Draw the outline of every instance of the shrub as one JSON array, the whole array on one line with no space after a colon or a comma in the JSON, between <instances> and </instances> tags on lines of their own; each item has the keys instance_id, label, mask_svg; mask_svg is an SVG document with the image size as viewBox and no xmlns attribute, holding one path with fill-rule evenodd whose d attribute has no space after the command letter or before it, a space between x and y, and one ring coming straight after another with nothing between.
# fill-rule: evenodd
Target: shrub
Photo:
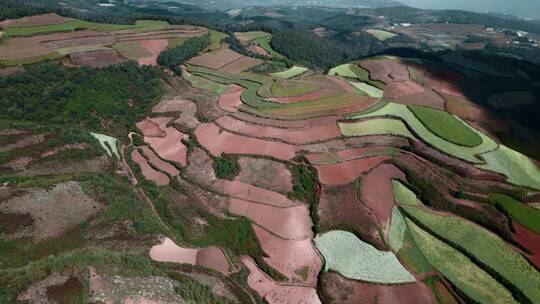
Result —
<instances>
[{"instance_id":1,"label":"shrub","mask_svg":"<svg viewBox=\"0 0 540 304\"><path fill-rule=\"evenodd\" d=\"M215 163L215 173L217 178L223 179L227 179L231 180L235 178L239 174L240 170L240 166L236 157L226 155L222 155L222 157L218 157L214 159Z\"/></svg>"}]
</instances>

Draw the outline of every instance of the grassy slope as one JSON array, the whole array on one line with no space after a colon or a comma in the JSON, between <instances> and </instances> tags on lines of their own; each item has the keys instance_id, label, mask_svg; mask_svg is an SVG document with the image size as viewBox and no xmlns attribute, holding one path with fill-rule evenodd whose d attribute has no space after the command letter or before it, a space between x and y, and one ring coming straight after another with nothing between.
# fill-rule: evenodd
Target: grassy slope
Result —
<instances>
[{"instance_id":1,"label":"grassy slope","mask_svg":"<svg viewBox=\"0 0 540 304\"><path fill-rule=\"evenodd\" d=\"M438 136L448 141L462 146L473 147L480 145L482 142L482 138L476 133L471 130L471 128L465 125L453 115L447 112L433 109L421 106L409 106L409 108L413 113L424 125L429 130Z\"/></svg>"},{"instance_id":2,"label":"grassy slope","mask_svg":"<svg viewBox=\"0 0 540 304\"><path fill-rule=\"evenodd\" d=\"M352 123L340 122L338 124L341 131L344 136L356 136L379 135L390 135L401 136L410 138L414 138L414 136L400 120L391 119L385 118L376 118L368 120Z\"/></svg>"},{"instance_id":3,"label":"grassy slope","mask_svg":"<svg viewBox=\"0 0 540 304\"><path fill-rule=\"evenodd\" d=\"M448 214L445 215L432 212L425 208L409 207L403 207L407 214L419 222L429 230L439 237L460 248L469 256L473 256L480 264L485 265L485 269L490 269L489 273L496 273L496 276L501 277L512 285L533 303L540 303L540 273L532 266L528 262L525 258L515 251L500 238L484 228L455 216Z\"/></svg>"},{"instance_id":4,"label":"grassy slope","mask_svg":"<svg viewBox=\"0 0 540 304\"><path fill-rule=\"evenodd\" d=\"M531 230L539 234L540 234L540 210L538 209L532 208L521 202L516 200L511 197L502 194L492 193L489 198L490 203L494 204L501 209L513 219L522 225Z\"/></svg>"},{"instance_id":5,"label":"grassy slope","mask_svg":"<svg viewBox=\"0 0 540 304\"><path fill-rule=\"evenodd\" d=\"M392 180L393 189L396 202L400 204L401 205L406 205L419 206L423 205L421 201L417 198L416 194L413 192L399 181L397 180Z\"/></svg>"},{"instance_id":6,"label":"grassy slope","mask_svg":"<svg viewBox=\"0 0 540 304\"><path fill-rule=\"evenodd\" d=\"M263 36L254 40L255 43L264 49L274 58L279 60L284 59L285 59L285 57L273 49L270 44L271 40L271 36Z\"/></svg>"},{"instance_id":7,"label":"grassy slope","mask_svg":"<svg viewBox=\"0 0 540 304\"><path fill-rule=\"evenodd\" d=\"M398 35L395 34L387 31L381 30L371 29L365 31L376 38L381 41L385 41L386 40L394 37Z\"/></svg>"},{"instance_id":8,"label":"grassy slope","mask_svg":"<svg viewBox=\"0 0 540 304\"><path fill-rule=\"evenodd\" d=\"M271 88L272 95L276 97L288 97L304 95L310 93L318 91L320 89L316 86L305 84L289 82L275 81Z\"/></svg>"},{"instance_id":9,"label":"grassy slope","mask_svg":"<svg viewBox=\"0 0 540 304\"><path fill-rule=\"evenodd\" d=\"M273 77L284 79L289 79L300 75L304 73L308 70L307 68L296 66L294 66L289 69L281 72L273 73L269 74Z\"/></svg>"},{"instance_id":10,"label":"grassy slope","mask_svg":"<svg viewBox=\"0 0 540 304\"><path fill-rule=\"evenodd\" d=\"M458 288L474 301L484 304L502 304L517 303L513 298L510 292L483 270L474 264L471 260L461 253L436 238L407 219L407 225L412 234L415 242L418 246L423 254L429 262L434 267Z\"/></svg>"}]
</instances>

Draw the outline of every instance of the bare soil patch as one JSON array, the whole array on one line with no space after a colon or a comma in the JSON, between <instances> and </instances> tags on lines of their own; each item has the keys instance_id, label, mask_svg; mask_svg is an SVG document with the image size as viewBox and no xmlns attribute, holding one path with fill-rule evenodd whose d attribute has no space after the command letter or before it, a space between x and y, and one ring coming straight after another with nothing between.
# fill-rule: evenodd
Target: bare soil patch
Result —
<instances>
[{"instance_id":1,"label":"bare soil patch","mask_svg":"<svg viewBox=\"0 0 540 304\"><path fill-rule=\"evenodd\" d=\"M271 279L262 272L250 258L243 257L242 262L249 270L248 285L270 304L286 303L307 304L317 304L321 303L318 297L316 289L311 287L297 286L285 285L281 285Z\"/></svg>"},{"instance_id":2,"label":"bare soil patch","mask_svg":"<svg viewBox=\"0 0 540 304\"><path fill-rule=\"evenodd\" d=\"M318 172L320 182L326 185L342 185L350 183L357 179L360 175L370 170L389 158L385 156L376 156L378 157L373 157L353 160L336 164L322 165L317 165L315 166Z\"/></svg>"},{"instance_id":3,"label":"bare soil patch","mask_svg":"<svg viewBox=\"0 0 540 304\"><path fill-rule=\"evenodd\" d=\"M46 25L59 24L68 22L74 20L71 18L64 17L53 13L49 13L51 14L46 14L29 16L15 19L7 19L1 22L0 21L0 26L7 27L30 27Z\"/></svg>"},{"instance_id":4,"label":"bare soil patch","mask_svg":"<svg viewBox=\"0 0 540 304\"><path fill-rule=\"evenodd\" d=\"M244 56L232 62L231 62L224 66L220 68L220 72L221 71L233 74L238 74L262 63L262 60L250 57Z\"/></svg>"},{"instance_id":5,"label":"bare soil patch","mask_svg":"<svg viewBox=\"0 0 540 304\"><path fill-rule=\"evenodd\" d=\"M395 81L409 81L409 73L406 67L405 63L398 60L390 59L382 59L378 60L369 60L360 62L361 67L368 70L372 79L381 81L387 84L389 84Z\"/></svg>"},{"instance_id":6,"label":"bare soil patch","mask_svg":"<svg viewBox=\"0 0 540 304\"><path fill-rule=\"evenodd\" d=\"M235 180L252 184L259 187L283 193L288 193L292 191L292 176L286 165L279 162L261 158L255 158L241 157L238 162L239 162L241 170L239 174Z\"/></svg>"},{"instance_id":7,"label":"bare soil patch","mask_svg":"<svg viewBox=\"0 0 540 304\"><path fill-rule=\"evenodd\" d=\"M167 127L167 123L173 119L170 117L160 117L158 118L148 118L144 121L137 124L137 126L145 135L144 137L144 141L151 146L154 151L163 159L169 161L174 162L183 166L187 165L187 147L182 142L182 140L186 140L189 136L172 127ZM161 134L157 136L150 136L146 134L157 134ZM162 132L166 133L165 134L164 138Z\"/></svg>"},{"instance_id":8,"label":"bare soil patch","mask_svg":"<svg viewBox=\"0 0 540 304\"><path fill-rule=\"evenodd\" d=\"M169 163L162 160L149 148L149 147L145 146L141 148L141 149L143 153L148 159L150 163L158 169L172 176L176 176L180 173L178 169Z\"/></svg>"},{"instance_id":9,"label":"bare soil patch","mask_svg":"<svg viewBox=\"0 0 540 304\"><path fill-rule=\"evenodd\" d=\"M230 112L236 112L238 107L242 104L241 96L246 89L236 84L228 85L229 89L227 92L220 95L218 101L219 107L224 110Z\"/></svg>"},{"instance_id":10,"label":"bare soil patch","mask_svg":"<svg viewBox=\"0 0 540 304\"><path fill-rule=\"evenodd\" d=\"M391 285L386 285L366 283L346 279L336 273L331 272L324 276L324 281L323 285L326 293L330 295L337 303L392 303L415 304L428 304L437 303L436 299L429 287L422 283Z\"/></svg>"},{"instance_id":11,"label":"bare soil patch","mask_svg":"<svg viewBox=\"0 0 540 304\"><path fill-rule=\"evenodd\" d=\"M296 204L284 195L280 193L269 190L251 185L243 182L237 181L233 181L223 180L221 184L221 191L229 196L239 199L282 208L291 207L295 206Z\"/></svg>"},{"instance_id":12,"label":"bare soil patch","mask_svg":"<svg viewBox=\"0 0 540 304\"><path fill-rule=\"evenodd\" d=\"M221 49L216 51L203 54L193 58L188 62L189 64L206 67L208 68L217 70L234 61L240 59L242 55L229 49Z\"/></svg>"},{"instance_id":13,"label":"bare soil patch","mask_svg":"<svg viewBox=\"0 0 540 304\"><path fill-rule=\"evenodd\" d=\"M252 226L260 242L263 249L268 256L263 259L272 267L289 278L289 282L295 282L315 287L317 283L317 277L319 272L322 268L322 262L320 257L314 248L310 239L302 240L284 240L256 225Z\"/></svg>"},{"instance_id":14,"label":"bare soil patch","mask_svg":"<svg viewBox=\"0 0 540 304\"><path fill-rule=\"evenodd\" d=\"M515 222L512 223L515 231L514 239L520 243L526 248L531 251L532 255L526 256L532 264L539 268L540 268L540 236L526 228L520 224Z\"/></svg>"},{"instance_id":15,"label":"bare soil patch","mask_svg":"<svg viewBox=\"0 0 540 304\"><path fill-rule=\"evenodd\" d=\"M384 97L389 98L397 98L418 95L425 92L425 88L416 83L412 81L401 81L399 82L392 82L387 85L384 91Z\"/></svg>"},{"instance_id":16,"label":"bare soil patch","mask_svg":"<svg viewBox=\"0 0 540 304\"><path fill-rule=\"evenodd\" d=\"M220 129L219 127L212 123L200 124L195 131L195 135L201 145L207 149L213 156L221 156L222 153L231 154L242 154L257 155L273 157L278 159L287 160L291 159L295 156L296 148L295 146L283 143L258 139L237 135Z\"/></svg>"},{"instance_id":17,"label":"bare soil patch","mask_svg":"<svg viewBox=\"0 0 540 304\"><path fill-rule=\"evenodd\" d=\"M361 199L365 206L372 210L381 225L387 224L392 214L392 209L395 205L394 191L392 184L392 179L406 180L405 174L392 164L382 164L374 169L362 179L360 190L361 194Z\"/></svg>"},{"instance_id":18,"label":"bare soil patch","mask_svg":"<svg viewBox=\"0 0 540 304\"><path fill-rule=\"evenodd\" d=\"M126 62L126 59L119 56L117 52L113 49L107 49L109 50L104 50L92 52L72 54L71 59L73 63L79 66L85 66L97 68L105 67L111 65L120 64Z\"/></svg>"},{"instance_id":19,"label":"bare soil patch","mask_svg":"<svg viewBox=\"0 0 540 304\"><path fill-rule=\"evenodd\" d=\"M153 39L149 40L142 40L138 42L153 55L149 57L144 57L139 59L138 62L141 65L148 65L157 66L157 59L160 53L165 50L168 46L169 41L166 39Z\"/></svg>"},{"instance_id":20,"label":"bare soil patch","mask_svg":"<svg viewBox=\"0 0 540 304\"><path fill-rule=\"evenodd\" d=\"M445 99L431 89L426 89L425 91L419 94L408 96L399 97L394 99L396 102L407 105L417 105L424 106L441 110L445 110L445 106L446 102Z\"/></svg>"},{"instance_id":21,"label":"bare soil patch","mask_svg":"<svg viewBox=\"0 0 540 304\"><path fill-rule=\"evenodd\" d=\"M375 146L373 147L368 147L352 148L340 150L336 152L326 152L313 154L309 154L305 155L305 156L310 163L316 165L320 165L343 162L346 161L378 155L384 154L387 148L383 146Z\"/></svg>"},{"instance_id":22,"label":"bare soil patch","mask_svg":"<svg viewBox=\"0 0 540 304\"><path fill-rule=\"evenodd\" d=\"M256 54L268 57L271 57L271 55L263 48L257 45L253 44L250 44L247 49L252 52Z\"/></svg>"},{"instance_id":23,"label":"bare soil patch","mask_svg":"<svg viewBox=\"0 0 540 304\"><path fill-rule=\"evenodd\" d=\"M26 214L30 214L33 219L33 226L29 234L34 237L42 239L59 235L71 228L79 224L102 209L102 205L90 197L86 196L81 187L77 182L71 181L58 184L51 190L39 189L28 189L24 195L12 198L0 204L0 212L7 213ZM20 238L24 235L15 235Z\"/></svg>"},{"instance_id":24,"label":"bare soil patch","mask_svg":"<svg viewBox=\"0 0 540 304\"><path fill-rule=\"evenodd\" d=\"M142 156L138 150L133 150L131 157L134 162L138 164L144 177L159 186L163 186L168 185L170 181L169 177L165 174L156 170L150 166L147 160Z\"/></svg>"},{"instance_id":25,"label":"bare soil patch","mask_svg":"<svg viewBox=\"0 0 540 304\"><path fill-rule=\"evenodd\" d=\"M71 277L67 275L63 275L58 273L52 273L52 274L40 281L32 285L25 291L17 296L17 301L23 301L27 303L36 304L50 303L51 298L49 298L49 294L48 290L52 287L54 291L55 286L61 286L65 284L69 281ZM77 281L79 279L73 278Z\"/></svg>"}]
</instances>

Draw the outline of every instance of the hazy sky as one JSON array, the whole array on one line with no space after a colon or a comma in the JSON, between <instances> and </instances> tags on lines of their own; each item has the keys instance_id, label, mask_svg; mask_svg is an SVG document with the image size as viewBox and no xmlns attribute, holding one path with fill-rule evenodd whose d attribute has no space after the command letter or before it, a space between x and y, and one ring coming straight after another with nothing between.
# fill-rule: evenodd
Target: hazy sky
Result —
<instances>
[{"instance_id":1,"label":"hazy sky","mask_svg":"<svg viewBox=\"0 0 540 304\"><path fill-rule=\"evenodd\" d=\"M540 18L540 0L396 0L410 6L425 8L431 8L440 9L444 8L459 9L478 11L494 11L504 13L508 13L522 17Z\"/></svg>"}]
</instances>

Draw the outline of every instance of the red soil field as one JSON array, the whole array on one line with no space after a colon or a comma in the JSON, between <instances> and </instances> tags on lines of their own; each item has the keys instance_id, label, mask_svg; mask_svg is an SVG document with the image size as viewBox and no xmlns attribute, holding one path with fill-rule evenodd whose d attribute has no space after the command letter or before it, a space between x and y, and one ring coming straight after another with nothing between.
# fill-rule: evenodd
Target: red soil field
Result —
<instances>
[{"instance_id":1,"label":"red soil field","mask_svg":"<svg viewBox=\"0 0 540 304\"><path fill-rule=\"evenodd\" d=\"M159 186L164 186L169 184L170 180L168 176L154 169L149 165L147 160L140 154L138 150L133 150L131 156L133 161L138 164L144 177Z\"/></svg>"},{"instance_id":2,"label":"red soil field","mask_svg":"<svg viewBox=\"0 0 540 304\"><path fill-rule=\"evenodd\" d=\"M58 24L68 22L73 20L73 19L65 17L52 13L48 14L29 16L16 19L7 19L1 22L0 21L0 26L19 27L32 27L36 26Z\"/></svg>"},{"instance_id":3,"label":"red soil field","mask_svg":"<svg viewBox=\"0 0 540 304\"><path fill-rule=\"evenodd\" d=\"M231 115L240 120L256 124L269 126L281 128L294 129L300 129L313 127L331 124L336 124L336 121L342 117L338 116L326 116L318 118L303 119L297 120L281 120L268 118L264 118L248 114L244 112L237 112Z\"/></svg>"},{"instance_id":4,"label":"red soil field","mask_svg":"<svg viewBox=\"0 0 540 304\"><path fill-rule=\"evenodd\" d=\"M315 288L301 286L281 285L274 281L261 271L251 259L247 257L242 257L242 262L249 270L248 285L270 304L281 304L285 303L306 304L319 304L321 303L319 299Z\"/></svg>"},{"instance_id":5,"label":"red soil field","mask_svg":"<svg viewBox=\"0 0 540 304\"><path fill-rule=\"evenodd\" d=\"M227 259L223 252L220 248L214 246L210 246L210 247L199 249L196 260L196 264L204 267L214 269L224 274L229 274L229 264Z\"/></svg>"},{"instance_id":6,"label":"red soil field","mask_svg":"<svg viewBox=\"0 0 540 304\"><path fill-rule=\"evenodd\" d=\"M70 55L71 59L73 63L79 66L86 66L90 67L99 68L122 63L127 61L121 57L120 57L116 51L112 49L108 50L104 50L84 53L79 53Z\"/></svg>"},{"instance_id":7,"label":"red soil field","mask_svg":"<svg viewBox=\"0 0 540 304\"><path fill-rule=\"evenodd\" d=\"M257 139L238 135L222 130L213 123L206 123L198 126L195 131L195 135L202 146L209 150L211 154L217 157L223 153L230 154L247 154L273 157L278 159L287 160L292 159L295 155L297 147L295 146L283 143Z\"/></svg>"},{"instance_id":8,"label":"red soil field","mask_svg":"<svg viewBox=\"0 0 540 304\"><path fill-rule=\"evenodd\" d=\"M431 89L427 89L423 92L415 95L398 97L392 100L405 105L419 105L433 108L441 110L445 110L445 100L439 95Z\"/></svg>"},{"instance_id":9,"label":"red soil field","mask_svg":"<svg viewBox=\"0 0 540 304\"><path fill-rule=\"evenodd\" d=\"M326 152L313 154L309 154L305 156L310 163L315 165L320 164L324 164L335 163L373 156L375 154L381 154L385 152L385 147L366 147L346 149L335 152Z\"/></svg>"},{"instance_id":10,"label":"red soil field","mask_svg":"<svg viewBox=\"0 0 540 304\"><path fill-rule=\"evenodd\" d=\"M381 225L382 225L388 222L391 216L392 209L395 205L394 193L392 183L392 179L406 180L405 174L392 164L382 164L374 169L362 179L360 190L361 194L361 199L365 206L372 210Z\"/></svg>"},{"instance_id":11,"label":"red soil field","mask_svg":"<svg viewBox=\"0 0 540 304\"><path fill-rule=\"evenodd\" d=\"M291 282L298 282L315 287L317 283L317 277L319 272L322 268L322 263L321 258L314 248L310 239L302 240L284 240L265 230L256 225L252 225L256 235L264 251L268 256L263 259L272 267L288 277ZM302 270L307 271L304 278L299 274Z\"/></svg>"},{"instance_id":12,"label":"red soil field","mask_svg":"<svg viewBox=\"0 0 540 304\"><path fill-rule=\"evenodd\" d=\"M336 95L336 91L331 89L326 88L319 91L298 96L288 97L276 97L266 98L266 100L277 103L283 104L294 103L303 101L316 100Z\"/></svg>"},{"instance_id":13,"label":"red soil field","mask_svg":"<svg viewBox=\"0 0 540 304\"><path fill-rule=\"evenodd\" d=\"M326 76L326 79L330 80L333 83L342 90L346 92L346 93L353 94L357 92L357 89L355 88L347 81L338 77L332 76Z\"/></svg>"},{"instance_id":14,"label":"red soil field","mask_svg":"<svg viewBox=\"0 0 540 304\"><path fill-rule=\"evenodd\" d=\"M512 224L516 232L514 235L514 239L532 252L532 255L526 256L532 264L539 268L540 268L540 235L537 234L531 231L520 224L514 221Z\"/></svg>"},{"instance_id":15,"label":"red soil field","mask_svg":"<svg viewBox=\"0 0 540 304\"><path fill-rule=\"evenodd\" d=\"M247 201L249 201L272 206L285 208L286 207L291 207L295 206L295 203L282 194L238 181L232 181L224 180L222 184L222 189L223 193L232 197Z\"/></svg>"},{"instance_id":16,"label":"red soil field","mask_svg":"<svg viewBox=\"0 0 540 304\"><path fill-rule=\"evenodd\" d=\"M336 164L324 165L316 165L315 167L318 172L320 182L326 185L342 185L350 183L357 179L361 174L370 170L385 160L390 158L386 156L380 156L376 157L353 160Z\"/></svg>"},{"instance_id":17,"label":"red soil field","mask_svg":"<svg viewBox=\"0 0 540 304\"><path fill-rule=\"evenodd\" d=\"M385 242L381 236L379 225L375 216L365 205L358 201L357 187L355 183L351 183L343 186L322 186L318 212L321 227L324 231L336 229L340 227L349 227L354 232L363 240L382 250L387 250Z\"/></svg>"},{"instance_id":18,"label":"red soil field","mask_svg":"<svg viewBox=\"0 0 540 304\"><path fill-rule=\"evenodd\" d=\"M332 296L336 303L352 304L363 303L389 303L412 304L427 304L438 303L430 288L426 285L422 283L403 284L395 285L388 285L365 283L346 279L336 273L331 272L325 275L325 285L326 292Z\"/></svg>"},{"instance_id":19,"label":"red soil field","mask_svg":"<svg viewBox=\"0 0 540 304\"><path fill-rule=\"evenodd\" d=\"M218 104L220 108L226 111L231 112L236 112L238 107L242 105L241 96L245 90L245 88L236 84L228 85L229 90L227 92L220 95L218 100Z\"/></svg>"},{"instance_id":20,"label":"red soil field","mask_svg":"<svg viewBox=\"0 0 540 304\"><path fill-rule=\"evenodd\" d=\"M259 226L286 240L299 240L310 239L312 236L311 228L312 224L308 209L304 205L287 208L274 207L246 201L238 199L231 198L229 202L229 212L236 215L247 217Z\"/></svg>"},{"instance_id":21,"label":"red soil field","mask_svg":"<svg viewBox=\"0 0 540 304\"><path fill-rule=\"evenodd\" d=\"M242 55L233 51L229 49L220 49L220 50L200 55L189 60L188 63L194 65L201 66L217 70L234 61L240 59Z\"/></svg>"},{"instance_id":22,"label":"red soil field","mask_svg":"<svg viewBox=\"0 0 540 304\"><path fill-rule=\"evenodd\" d=\"M136 124L136 125L139 130L141 130L142 134L147 137L164 137L166 136L166 132L162 129L158 123L151 119L148 118Z\"/></svg>"},{"instance_id":23,"label":"red soil field","mask_svg":"<svg viewBox=\"0 0 540 304\"><path fill-rule=\"evenodd\" d=\"M380 60L372 60L362 61L360 64L362 68L369 70L371 79L379 80L387 84L389 84L395 81L405 81L409 80L409 74L407 69L404 63L398 60L390 59L384 59Z\"/></svg>"},{"instance_id":24,"label":"red soil field","mask_svg":"<svg viewBox=\"0 0 540 304\"><path fill-rule=\"evenodd\" d=\"M227 64L219 69L221 71L233 74L238 74L262 63L262 60L250 57L244 56L242 56L242 57Z\"/></svg>"},{"instance_id":25,"label":"red soil field","mask_svg":"<svg viewBox=\"0 0 540 304\"><path fill-rule=\"evenodd\" d=\"M384 91L384 97L389 98L397 98L416 95L423 93L426 89L421 86L413 81L401 81L397 82L392 82L387 85Z\"/></svg>"},{"instance_id":26,"label":"red soil field","mask_svg":"<svg viewBox=\"0 0 540 304\"><path fill-rule=\"evenodd\" d=\"M169 163L162 160L149 148L149 147L146 146L142 147L142 153L146 156L151 164L163 172L164 172L172 176L176 176L180 173L178 169Z\"/></svg>"},{"instance_id":27,"label":"red soil field","mask_svg":"<svg viewBox=\"0 0 540 304\"><path fill-rule=\"evenodd\" d=\"M264 56L271 57L271 55L263 48L257 45L253 44L250 44L247 49L252 52L256 54Z\"/></svg>"},{"instance_id":28,"label":"red soil field","mask_svg":"<svg viewBox=\"0 0 540 304\"><path fill-rule=\"evenodd\" d=\"M279 128L256 125L246 123L229 116L224 116L216 120L216 123L224 129L233 132L252 137L276 139L292 144L304 144L341 137L341 133L337 124L330 124L323 126L319 126L301 130L287 130Z\"/></svg>"},{"instance_id":29,"label":"red soil field","mask_svg":"<svg viewBox=\"0 0 540 304\"><path fill-rule=\"evenodd\" d=\"M261 158L252 158L242 157L238 161L241 169L239 174L236 178L236 180L258 186L266 189L283 193L288 193L292 191L292 175L285 164L279 162Z\"/></svg>"},{"instance_id":30,"label":"red soil field","mask_svg":"<svg viewBox=\"0 0 540 304\"><path fill-rule=\"evenodd\" d=\"M158 39L154 40L143 40L139 41L139 44L149 51L153 56L140 58L138 61L139 65L148 65L157 66L157 59L160 53L165 50L168 46L168 40L164 39Z\"/></svg>"},{"instance_id":31,"label":"red soil field","mask_svg":"<svg viewBox=\"0 0 540 304\"><path fill-rule=\"evenodd\" d=\"M188 138L188 135L184 134L173 127L166 127L167 123L172 119L169 117L162 117L158 118L146 118L159 126L157 127L165 132L165 137L157 137L145 136L144 139L161 158L165 160L175 162L184 166L187 164L187 148L181 141Z\"/></svg>"}]
</instances>

